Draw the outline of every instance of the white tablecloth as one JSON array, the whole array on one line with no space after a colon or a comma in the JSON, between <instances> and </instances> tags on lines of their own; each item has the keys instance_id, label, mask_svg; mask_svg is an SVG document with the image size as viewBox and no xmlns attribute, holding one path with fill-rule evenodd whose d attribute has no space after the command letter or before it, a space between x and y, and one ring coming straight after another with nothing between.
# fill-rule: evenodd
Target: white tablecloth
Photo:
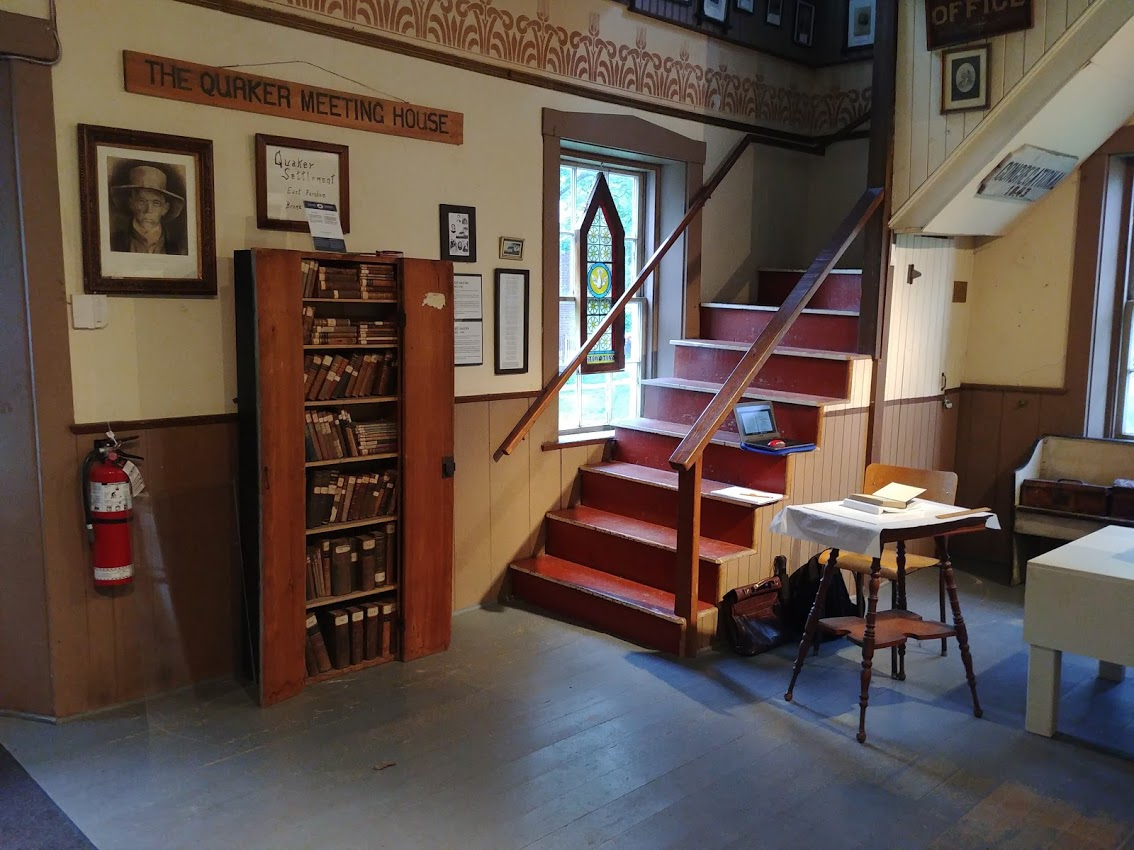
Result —
<instances>
[{"instance_id":1,"label":"white tablecloth","mask_svg":"<svg viewBox=\"0 0 1134 850\"><path fill-rule=\"evenodd\" d=\"M965 508L922 500L915 500L909 509L901 512L875 515L842 506L841 501L788 506L777 513L771 524L772 532L846 551L875 557L881 554L880 536L883 531L939 524L944 526L953 520L937 519L938 515L964 510ZM995 530L1000 528L997 517L991 511L975 515L987 518L984 527Z\"/></svg>"}]
</instances>

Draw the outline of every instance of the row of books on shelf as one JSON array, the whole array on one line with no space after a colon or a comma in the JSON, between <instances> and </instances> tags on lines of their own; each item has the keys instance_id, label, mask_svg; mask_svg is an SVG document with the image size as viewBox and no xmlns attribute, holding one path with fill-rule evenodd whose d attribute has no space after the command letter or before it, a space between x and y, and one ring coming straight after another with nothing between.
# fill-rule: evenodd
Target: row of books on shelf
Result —
<instances>
[{"instance_id":1,"label":"row of books on shelf","mask_svg":"<svg viewBox=\"0 0 1134 850\"><path fill-rule=\"evenodd\" d=\"M316 260L308 259L301 262L303 298L368 299L391 299L396 293L396 269L394 265L376 263L370 264L330 265L321 263Z\"/></svg>"},{"instance_id":2,"label":"row of books on shelf","mask_svg":"<svg viewBox=\"0 0 1134 850\"><path fill-rule=\"evenodd\" d=\"M309 477L306 510L306 523L309 530L323 525L367 519L375 517L393 515L397 508L397 471L392 469L377 473L348 474L333 469L314 471Z\"/></svg>"},{"instance_id":3,"label":"row of books on shelf","mask_svg":"<svg viewBox=\"0 0 1134 850\"><path fill-rule=\"evenodd\" d=\"M368 345L391 344L396 343L398 338L398 321L394 319L354 319L339 317L317 317L314 306L306 306L301 310L304 343L318 345L350 345L355 344Z\"/></svg>"},{"instance_id":4,"label":"row of books on shelf","mask_svg":"<svg viewBox=\"0 0 1134 850\"><path fill-rule=\"evenodd\" d=\"M304 359L304 382L305 400L311 401L386 395L393 390L396 371L396 356L392 350L381 353L375 352L367 354L357 352L350 357L339 354L307 354Z\"/></svg>"},{"instance_id":5,"label":"row of books on shelf","mask_svg":"<svg viewBox=\"0 0 1134 850\"><path fill-rule=\"evenodd\" d=\"M319 461L364 456L397 451L397 424L391 419L366 422L354 422L347 411L341 410L336 413L325 411L305 411L305 452L307 461Z\"/></svg>"},{"instance_id":6,"label":"row of books on shelf","mask_svg":"<svg viewBox=\"0 0 1134 850\"><path fill-rule=\"evenodd\" d=\"M307 674L311 676L394 655L396 638L395 622L398 605L393 601L371 602L309 614L306 619L305 657Z\"/></svg>"},{"instance_id":7,"label":"row of books on shelf","mask_svg":"<svg viewBox=\"0 0 1134 850\"><path fill-rule=\"evenodd\" d=\"M396 540L396 523L390 522L376 532L346 537L329 538L306 547L306 600L313 601L323 598L373 590L393 582Z\"/></svg>"}]
</instances>

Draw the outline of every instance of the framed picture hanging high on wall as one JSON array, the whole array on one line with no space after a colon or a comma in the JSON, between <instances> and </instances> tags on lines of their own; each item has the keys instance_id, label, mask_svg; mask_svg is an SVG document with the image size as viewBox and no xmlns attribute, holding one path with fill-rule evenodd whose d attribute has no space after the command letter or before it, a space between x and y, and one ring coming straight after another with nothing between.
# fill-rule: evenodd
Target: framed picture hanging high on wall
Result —
<instances>
[{"instance_id":1,"label":"framed picture hanging high on wall","mask_svg":"<svg viewBox=\"0 0 1134 850\"><path fill-rule=\"evenodd\" d=\"M765 17L765 22L769 25L779 27L782 23L784 0L766 0L767 3Z\"/></svg>"},{"instance_id":2,"label":"framed picture hanging high on wall","mask_svg":"<svg viewBox=\"0 0 1134 850\"><path fill-rule=\"evenodd\" d=\"M987 44L974 48L944 51L942 55L942 92L941 113L987 109L989 101L988 66L989 48Z\"/></svg>"},{"instance_id":3,"label":"framed picture hanging high on wall","mask_svg":"<svg viewBox=\"0 0 1134 850\"><path fill-rule=\"evenodd\" d=\"M215 295L217 290L214 221L212 141L208 140L81 124L78 128L80 209L85 293L150 295Z\"/></svg>"},{"instance_id":4,"label":"framed picture hanging high on wall","mask_svg":"<svg viewBox=\"0 0 1134 850\"><path fill-rule=\"evenodd\" d=\"M475 208L468 206L462 206L442 204L439 208L440 226L440 259L455 262L477 262Z\"/></svg>"},{"instance_id":5,"label":"framed picture hanging high on wall","mask_svg":"<svg viewBox=\"0 0 1134 850\"><path fill-rule=\"evenodd\" d=\"M815 8L814 4L805 0L796 0L796 5L793 35L793 41L798 45L808 47L814 46Z\"/></svg>"},{"instance_id":6,"label":"framed picture hanging high on wall","mask_svg":"<svg viewBox=\"0 0 1134 850\"><path fill-rule=\"evenodd\" d=\"M700 14L702 18L719 23L725 23L728 15L728 0L701 0L701 7Z\"/></svg>"},{"instance_id":7,"label":"framed picture hanging high on wall","mask_svg":"<svg viewBox=\"0 0 1134 850\"><path fill-rule=\"evenodd\" d=\"M875 34L876 0L847 0L846 33L844 49L849 50L869 47L874 44Z\"/></svg>"}]
</instances>

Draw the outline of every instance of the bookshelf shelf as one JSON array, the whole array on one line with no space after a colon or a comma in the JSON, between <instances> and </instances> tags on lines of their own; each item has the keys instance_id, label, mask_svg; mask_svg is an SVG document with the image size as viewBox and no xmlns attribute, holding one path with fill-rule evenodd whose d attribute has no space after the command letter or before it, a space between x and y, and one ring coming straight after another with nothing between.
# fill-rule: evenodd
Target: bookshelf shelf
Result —
<instances>
[{"instance_id":1,"label":"bookshelf shelf","mask_svg":"<svg viewBox=\"0 0 1134 850\"><path fill-rule=\"evenodd\" d=\"M396 521L399 518L395 515L388 515L340 523L332 523L321 526L306 529L306 536L347 530L366 527L372 525Z\"/></svg>"},{"instance_id":2,"label":"bookshelf shelf","mask_svg":"<svg viewBox=\"0 0 1134 850\"><path fill-rule=\"evenodd\" d=\"M389 593L397 590L397 584L388 584L371 590L359 591L338 596L324 597L317 598L306 602L306 610L311 610L332 605L351 600Z\"/></svg>"},{"instance_id":3,"label":"bookshelf shelf","mask_svg":"<svg viewBox=\"0 0 1134 850\"><path fill-rule=\"evenodd\" d=\"M350 673L359 671L395 660L394 655L388 655L366 661L359 664L332 670L312 676L308 676L305 680L307 684L313 684L325 681Z\"/></svg>"},{"instance_id":4,"label":"bookshelf shelf","mask_svg":"<svg viewBox=\"0 0 1134 850\"><path fill-rule=\"evenodd\" d=\"M366 304L370 305L375 304L395 304L399 302L396 297L391 297L387 298L349 299L327 298L302 298L303 304Z\"/></svg>"},{"instance_id":5,"label":"bookshelf shelf","mask_svg":"<svg viewBox=\"0 0 1134 850\"><path fill-rule=\"evenodd\" d=\"M391 343L368 344L304 344L302 349L306 351L313 350L367 350L396 349L399 347L397 342L389 342Z\"/></svg>"},{"instance_id":6,"label":"bookshelf shelf","mask_svg":"<svg viewBox=\"0 0 1134 850\"><path fill-rule=\"evenodd\" d=\"M385 452L367 455L353 456L328 460L312 461L308 461L304 464L306 468L328 467L346 464L352 464L378 460L396 458L400 456L397 452Z\"/></svg>"},{"instance_id":7,"label":"bookshelf shelf","mask_svg":"<svg viewBox=\"0 0 1134 850\"><path fill-rule=\"evenodd\" d=\"M398 396L392 395L386 396L376 396L310 401L305 402L304 408L331 407L343 405L386 403L398 401Z\"/></svg>"},{"instance_id":8,"label":"bookshelf shelf","mask_svg":"<svg viewBox=\"0 0 1134 850\"><path fill-rule=\"evenodd\" d=\"M245 583L256 602L249 611L249 647L262 706L296 696L307 685L395 660L408 661L448 649L452 621L453 481L440 473L453 453L453 268L449 262L327 252L251 249L234 255L240 460L239 511ZM375 298L326 298L332 289L356 291L369 278L387 281ZM347 445L395 445L396 451L330 459ZM318 345L307 340L328 338L340 324L365 341ZM330 670L327 664L372 655L373 623L379 623L379 658ZM334 513L340 516L380 514L356 520L313 525ZM363 591L371 569L381 586ZM347 389L359 396L307 400L306 396L347 395ZM311 444L327 460L309 461Z\"/></svg>"}]
</instances>

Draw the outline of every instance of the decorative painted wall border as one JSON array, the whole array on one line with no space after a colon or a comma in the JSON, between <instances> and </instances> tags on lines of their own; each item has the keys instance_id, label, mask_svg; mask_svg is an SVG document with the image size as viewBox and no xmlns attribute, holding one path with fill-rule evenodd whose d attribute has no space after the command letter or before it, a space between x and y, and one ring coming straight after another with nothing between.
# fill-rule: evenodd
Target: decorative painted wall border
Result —
<instances>
[{"instance_id":1,"label":"decorative painted wall border","mask_svg":"<svg viewBox=\"0 0 1134 850\"><path fill-rule=\"evenodd\" d=\"M659 103L701 115L716 115L747 124L757 124L809 136L829 135L869 110L871 86L832 86L821 93L768 81L763 73L732 72L724 61L715 68L692 60L688 42L683 40L676 56L648 50L648 26L637 26L634 44L603 38L601 14L591 10L585 31L570 28L552 20L551 0L536 0L536 15L517 14L496 4L499 0L253 0L253 5L278 7L331 21L338 28L378 32L400 39L423 43L446 52L467 54L492 64L519 67L545 76L570 80L631 96L635 100ZM815 71L799 68L810 79L816 79Z\"/></svg>"}]
</instances>

